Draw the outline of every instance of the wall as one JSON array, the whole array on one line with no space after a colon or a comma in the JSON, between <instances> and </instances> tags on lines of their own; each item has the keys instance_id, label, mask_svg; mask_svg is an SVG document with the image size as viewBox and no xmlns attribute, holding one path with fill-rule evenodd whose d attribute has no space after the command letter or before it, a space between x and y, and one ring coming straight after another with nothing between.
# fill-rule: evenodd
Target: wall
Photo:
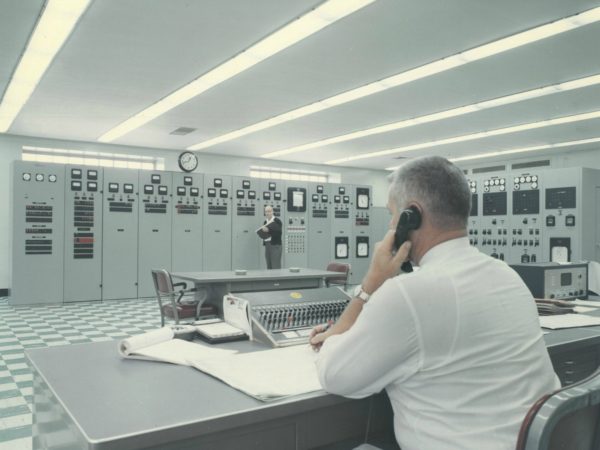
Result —
<instances>
[{"instance_id":1,"label":"wall","mask_svg":"<svg viewBox=\"0 0 600 450\"><path fill-rule=\"evenodd\" d=\"M55 148L110 152L129 154L145 155L165 158L165 170L172 171L179 171L177 160L179 152L165 149L152 149L95 143L58 140L0 134L0 204L5 213L0 215L0 291L10 287L10 223L9 205L12 192L10 182L11 162L21 158L21 149L24 145ZM377 206L385 206L387 199L387 171L381 171L272 161L267 161L263 159L223 156L198 153L199 161L198 172L224 174L242 176L249 176L250 166L256 165L340 173L340 183L357 184L373 185L373 203Z\"/></svg>"},{"instance_id":2,"label":"wall","mask_svg":"<svg viewBox=\"0 0 600 450\"><path fill-rule=\"evenodd\" d=\"M462 163L462 162L457 163L462 169L468 169L470 174L472 168L481 168L500 165L506 165L508 170L510 170L510 164L530 162L533 161L550 160L550 164L549 168L578 167L586 167L596 169L600 169L600 148L582 151L563 151L559 152L555 151L551 153L541 154L532 153L521 157L501 158L486 158Z\"/></svg>"}]
</instances>

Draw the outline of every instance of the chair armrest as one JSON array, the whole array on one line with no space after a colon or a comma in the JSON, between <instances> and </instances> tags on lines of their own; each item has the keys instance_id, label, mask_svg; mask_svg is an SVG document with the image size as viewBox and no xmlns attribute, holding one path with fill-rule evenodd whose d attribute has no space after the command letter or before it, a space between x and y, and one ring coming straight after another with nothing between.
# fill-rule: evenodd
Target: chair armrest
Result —
<instances>
[{"instance_id":1,"label":"chair armrest","mask_svg":"<svg viewBox=\"0 0 600 450\"><path fill-rule=\"evenodd\" d=\"M187 289L187 283L185 282L180 282L176 283L173 283L173 287L181 286L185 289Z\"/></svg>"},{"instance_id":2,"label":"chair armrest","mask_svg":"<svg viewBox=\"0 0 600 450\"><path fill-rule=\"evenodd\" d=\"M195 292L198 290L195 288L191 288L193 289L184 289L177 291L178 295L176 302L178 304L179 304L183 296L188 293Z\"/></svg>"}]
</instances>

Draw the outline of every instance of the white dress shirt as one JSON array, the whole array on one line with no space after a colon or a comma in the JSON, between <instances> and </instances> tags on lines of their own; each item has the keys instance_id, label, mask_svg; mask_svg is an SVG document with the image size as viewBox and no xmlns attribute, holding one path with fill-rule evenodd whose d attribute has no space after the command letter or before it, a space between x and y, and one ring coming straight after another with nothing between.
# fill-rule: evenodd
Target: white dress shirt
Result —
<instances>
[{"instance_id":1,"label":"white dress shirt","mask_svg":"<svg viewBox=\"0 0 600 450\"><path fill-rule=\"evenodd\" d=\"M505 263L483 254L470 245L466 237L443 242L429 250L420 262L420 270L387 280L371 297L350 330L325 341L316 360L321 384L326 391L358 399L386 389L393 407L396 439L403 450L484 449L514 450L520 425L528 409L539 397L560 387L544 343L534 300L519 276Z\"/></svg>"}]
</instances>

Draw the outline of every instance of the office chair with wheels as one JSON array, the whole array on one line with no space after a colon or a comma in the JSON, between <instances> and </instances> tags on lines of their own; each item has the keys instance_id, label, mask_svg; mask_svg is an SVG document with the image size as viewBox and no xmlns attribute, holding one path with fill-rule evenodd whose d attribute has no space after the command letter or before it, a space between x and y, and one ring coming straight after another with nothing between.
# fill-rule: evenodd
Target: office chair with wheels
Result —
<instances>
[{"instance_id":1,"label":"office chair with wheels","mask_svg":"<svg viewBox=\"0 0 600 450\"><path fill-rule=\"evenodd\" d=\"M347 285L349 275L351 268L350 264L331 262L327 266L326 271L340 272L340 277L328 278L325 283L328 288L331 285L342 285L345 289Z\"/></svg>"},{"instance_id":2,"label":"office chair with wheels","mask_svg":"<svg viewBox=\"0 0 600 450\"><path fill-rule=\"evenodd\" d=\"M196 289L187 289L187 285L185 282L173 283L170 273L163 269L152 269L152 276L161 315L161 325L165 326L165 317L172 318L177 325L181 319L190 318L198 319L200 314L203 301L195 300L193 296L185 295L196 291ZM176 287L181 287L184 289L175 290Z\"/></svg>"},{"instance_id":3,"label":"office chair with wheels","mask_svg":"<svg viewBox=\"0 0 600 450\"><path fill-rule=\"evenodd\" d=\"M562 388L541 398L531 407L522 424L517 441L516 450L595 450L600 449L600 370L580 382Z\"/></svg>"}]
</instances>

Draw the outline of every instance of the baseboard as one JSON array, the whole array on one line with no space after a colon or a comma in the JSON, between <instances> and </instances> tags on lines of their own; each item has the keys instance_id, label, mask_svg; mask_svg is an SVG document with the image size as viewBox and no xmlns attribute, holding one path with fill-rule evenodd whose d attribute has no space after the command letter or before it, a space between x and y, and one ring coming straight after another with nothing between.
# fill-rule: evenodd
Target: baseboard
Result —
<instances>
[{"instance_id":1,"label":"baseboard","mask_svg":"<svg viewBox=\"0 0 600 450\"><path fill-rule=\"evenodd\" d=\"M6 288L0 288L0 297L8 297L10 293L10 289Z\"/></svg>"}]
</instances>

